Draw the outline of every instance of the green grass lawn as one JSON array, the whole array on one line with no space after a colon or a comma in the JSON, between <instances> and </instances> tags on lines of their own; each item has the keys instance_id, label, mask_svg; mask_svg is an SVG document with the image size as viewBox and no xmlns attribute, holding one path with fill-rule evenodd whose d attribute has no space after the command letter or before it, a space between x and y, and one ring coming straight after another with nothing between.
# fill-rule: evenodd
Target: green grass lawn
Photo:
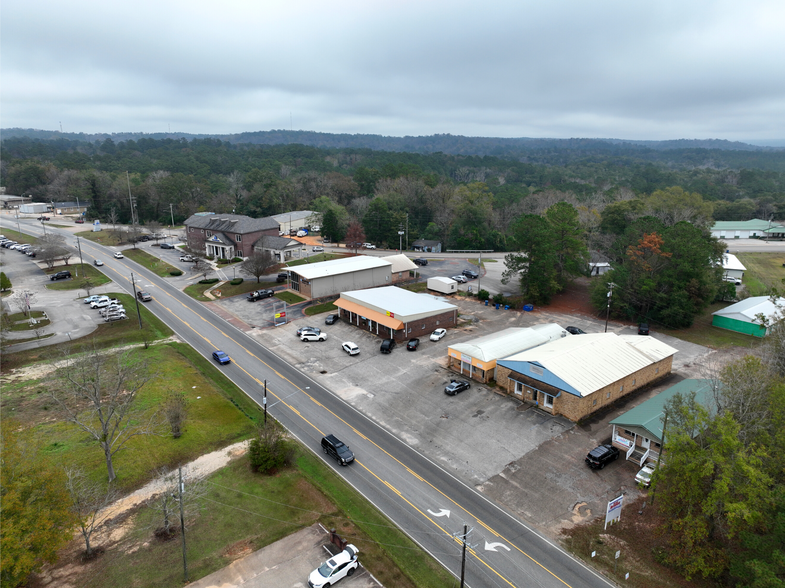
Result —
<instances>
[{"instance_id":1,"label":"green grass lawn","mask_svg":"<svg viewBox=\"0 0 785 588\"><path fill-rule=\"evenodd\" d=\"M80 264L77 259L77 263L66 266L57 266L51 269L46 269L46 274L50 275L59 271L69 270L73 277L69 280L61 280L51 281L46 285L47 289L56 291L77 290L81 289L86 291L85 284L85 278L91 283L90 289L94 289L98 286L109 283L113 281L96 267L89 263Z\"/></svg>"},{"instance_id":2,"label":"green grass lawn","mask_svg":"<svg viewBox=\"0 0 785 588\"><path fill-rule=\"evenodd\" d=\"M772 287L783 291L785 287L785 253L773 252L753 252L751 253L738 253L737 257L747 267L743 280L744 285L751 296L767 295Z\"/></svg>"},{"instance_id":3,"label":"green grass lawn","mask_svg":"<svg viewBox=\"0 0 785 588\"><path fill-rule=\"evenodd\" d=\"M246 438L253 432L253 421L229 397L246 396L228 381L206 373L217 369L201 357L189 358L175 343L134 348L131 353L147 360L158 376L144 387L138 395L137 406L154 411L171 390L185 393L190 407L184 434L178 439L172 438L165 427L159 436L134 436L114 458L118 487L126 492L142 485L152 477L156 468L188 462L203 454ZM2 395L5 415L11 414L24 425L33 428L41 457L60 465L68 464L81 467L95 480L106 480L106 466L102 450L93 438L74 425L65 423L47 391L51 386L45 378L28 380L3 388ZM258 410L246 405L246 409L260 415Z\"/></svg>"},{"instance_id":4,"label":"green grass lawn","mask_svg":"<svg viewBox=\"0 0 785 588\"><path fill-rule=\"evenodd\" d=\"M110 228L103 228L102 231L95 232L88 230L77 233L76 236L107 246L116 246L122 243L120 236L122 234L118 231L115 231Z\"/></svg>"},{"instance_id":5,"label":"green grass lawn","mask_svg":"<svg viewBox=\"0 0 785 588\"><path fill-rule=\"evenodd\" d=\"M659 329L662 333L690 342L716 349L733 346L746 347L755 347L760 343L759 339L712 326L712 313L730 305L726 302L719 302L711 305L700 315L696 317L691 328L675 330Z\"/></svg>"},{"instance_id":6,"label":"green grass lawn","mask_svg":"<svg viewBox=\"0 0 785 588\"><path fill-rule=\"evenodd\" d=\"M160 277L171 277L170 272L174 270L182 270L182 268L176 267L152 255L146 251L139 249L127 249L122 252L126 257L132 260L153 272Z\"/></svg>"},{"instance_id":7,"label":"green grass lawn","mask_svg":"<svg viewBox=\"0 0 785 588\"><path fill-rule=\"evenodd\" d=\"M338 307L335 306L334 302L328 302L306 308L304 312L307 316L311 316L327 312L337 311Z\"/></svg>"},{"instance_id":8,"label":"green grass lawn","mask_svg":"<svg viewBox=\"0 0 785 588\"><path fill-rule=\"evenodd\" d=\"M14 314L8 315L8 320L11 324L9 331L15 332L26 331L32 331L33 329L30 325L30 318L36 319L38 321L37 328L41 328L49 325L50 323L49 318L44 318L44 311L30 311L27 316L20 312Z\"/></svg>"},{"instance_id":9,"label":"green grass lawn","mask_svg":"<svg viewBox=\"0 0 785 588\"><path fill-rule=\"evenodd\" d=\"M133 297L127 294L109 293L110 297L117 298L121 301L127 310L129 319L110 323L100 323L98 327L87 339L100 348L107 348L136 343L141 344L170 337L173 333L166 325L140 304L143 327L140 331L135 308L135 301ZM0 372L6 372L40 362L45 362L51 359L53 353L58 352L51 347L44 347L11 353L4 353L0 367ZM89 309L85 312L98 312Z\"/></svg>"},{"instance_id":10,"label":"green grass lawn","mask_svg":"<svg viewBox=\"0 0 785 588\"><path fill-rule=\"evenodd\" d=\"M283 291L275 294L275 297L289 304L296 304L304 301L306 299L289 291Z\"/></svg>"},{"instance_id":11,"label":"green grass lawn","mask_svg":"<svg viewBox=\"0 0 785 588\"><path fill-rule=\"evenodd\" d=\"M210 301L211 299L204 295L205 291L214 287L218 286L218 290L222 287L219 282L210 284L200 284L199 282L186 286L183 291L186 294L198 301Z\"/></svg>"}]
</instances>

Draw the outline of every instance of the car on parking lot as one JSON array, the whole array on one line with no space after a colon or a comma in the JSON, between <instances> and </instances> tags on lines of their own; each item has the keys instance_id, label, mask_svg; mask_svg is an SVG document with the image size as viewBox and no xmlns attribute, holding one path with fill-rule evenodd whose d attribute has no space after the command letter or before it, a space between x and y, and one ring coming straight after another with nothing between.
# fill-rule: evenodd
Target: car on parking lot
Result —
<instances>
[{"instance_id":1,"label":"car on parking lot","mask_svg":"<svg viewBox=\"0 0 785 588\"><path fill-rule=\"evenodd\" d=\"M326 318L325 319L325 324L330 325L334 324L335 323L339 320L340 316L339 314L328 314Z\"/></svg>"},{"instance_id":2,"label":"car on parking lot","mask_svg":"<svg viewBox=\"0 0 785 588\"><path fill-rule=\"evenodd\" d=\"M113 313L125 313L125 309L122 305L118 303L114 303L100 309L99 310L99 315L105 317Z\"/></svg>"},{"instance_id":3,"label":"car on parking lot","mask_svg":"<svg viewBox=\"0 0 785 588\"><path fill-rule=\"evenodd\" d=\"M425 266L429 265L428 264L428 260L424 258L416 258L412 260L416 265Z\"/></svg>"},{"instance_id":4,"label":"car on parking lot","mask_svg":"<svg viewBox=\"0 0 785 588\"><path fill-rule=\"evenodd\" d=\"M259 290L253 291L247 296L247 300L251 302L255 302L255 301L274 296L274 291L269 289Z\"/></svg>"},{"instance_id":5,"label":"car on parking lot","mask_svg":"<svg viewBox=\"0 0 785 588\"><path fill-rule=\"evenodd\" d=\"M151 294L145 291L137 291L136 295L138 299L144 302L153 300Z\"/></svg>"},{"instance_id":6,"label":"car on parking lot","mask_svg":"<svg viewBox=\"0 0 785 588\"><path fill-rule=\"evenodd\" d=\"M328 434L322 439L321 444L324 453L333 457L342 465L347 465L356 459L350 448L332 434Z\"/></svg>"},{"instance_id":7,"label":"car on parking lot","mask_svg":"<svg viewBox=\"0 0 785 588\"><path fill-rule=\"evenodd\" d=\"M317 334L318 334L322 331L319 328L310 326L306 326L299 328L296 332L296 336L301 337L304 333L309 332L313 332Z\"/></svg>"},{"instance_id":8,"label":"car on parking lot","mask_svg":"<svg viewBox=\"0 0 785 588\"><path fill-rule=\"evenodd\" d=\"M416 351L418 347L420 342L418 338L412 338L407 342L407 346L406 347L408 351Z\"/></svg>"},{"instance_id":9,"label":"car on parking lot","mask_svg":"<svg viewBox=\"0 0 785 588\"><path fill-rule=\"evenodd\" d=\"M651 484L651 479L654 472L655 468L654 464L646 463L642 468L636 475L635 478L636 482L643 486L648 488Z\"/></svg>"},{"instance_id":10,"label":"car on parking lot","mask_svg":"<svg viewBox=\"0 0 785 588\"><path fill-rule=\"evenodd\" d=\"M193 256L186 254L180 256L179 261L184 262L193 262L195 261L193 257Z\"/></svg>"},{"instance_id":11,"label":"car on parking lot","mask_svg":"<svg viewBox=\"0 0 785 588\"><path fill-rule=\"evenodd\" d=\"M161 243L160 246L161 249L175 249L174 245L167 243Z\"/></svg>"},{"instance_id":12,"label":"car on parking lot","mask_svg":"<svg viewBox=\"0 0 785 588\"><path fill-rule=\"evenodd\" d=\"M114 258L119 259L123 259L124 257L124 255L120 252L115 252L113 256Z\"/></svg>"},{"instance_id":13,"label":"car on parking lot","mask_svg":"<svg viewBox=\"0 0 785 588\"><path fill-rule=\"evenodd\" d=\"M648 323L640 323L638 327L638 334L641 335L649 335L649 327Z\"/></svg>"},{"instance_id":14,"label":"car on parking lot","mask_svg":"<svg viewBox=\"0 0 785 588\"><path fill-rule=\"evenodd\" d=\"M314 246L312 249L313 252L322 252L324 251L324 247L322 246Z\"/></svg>"},{"instance_id":15,"label":"car on parking lot","mask_svg":"<svg viewBox=\"0 0 785 588\"><path fill-rule=\"evenodd\" d=\"M603 469L607 463L617 460L620 453L618 449L611 445L605 444L597 447L588 453L584 461L592 469Z\"/></svg>"},{"instance_id":16,"label":"car on parking lot","mask_svg":"<svg viewBox=\"0 0 785 588\"><path fill-rule=\"evenodd\" d=\"M117 299L110 299L106 296L102 296L99 300L90 303L90 307L93 309L97 309L104 308L112 304L117 304L119 303Z\"/></svg>"},{"instance_id":17,"label":"car on parking lot","mask_svg":"<svg viewBox=\"0 0 785 588\"><path fill-rule=\"evenodd\" d=\"M584 331L576 327L572 326L568 326L565 330L570 333L574 335L586 334Z\"/></svg>"},{"instance_id":18,"label":"car on parking lot","mask_svg":"<svg viewBox=\"0 0 785 588\"><path fill-rule=\"evenodd\" d=\"M123 313L121 314L114 314L110 315L105 318L105 322L112 322L127 319L127 316Z\"/></svg>"},{"instance_id":19,"label":"car on parking lot","mask_svg":"<svg viewBox=\"0 0 785 588\"><path fill-rule=\"evenodd\" d=\"M458 275L454 276L451 276L451 279L459 283L465 283L468 281L466 277L462 275Z\"/></svg>"},{"instance_id":20,"label":"car on parking lot","mask_svg":"<svg viewBox=\"0 0 785 588\"><path fill-rule=\"evenodd\" d=\"M354 545L348 544L345 549L324 563L310 574L308 580L308 586L311 588L323 588L333 585L341 579L353 575L359 566L357 559L358 549Z\"/></svg>"},{"instance_id":21,"label":"car on parking lot","mask_svg":"<svg viewBox=\"0 0 785 588\"><path fill-rule=\"evenodd\" d=\"M391 339L384 339L381 344L380 348L380 352L384 354L388 354L392 352L392 351L396 346L395 340Z\"/></svg>"},{"instance_id":22,"label":"car on parking lot","mask_svg":"<svg viewBox=\"0 0 785 588\"><path fill-rule=\"evenodd\" d=\"M742 285L742 280L739 278L730 276L726 276L722 279L725 281L733 284L738 286Z\"/></svg>"},{"instance_id":23,"label":"car on parking lot","mask_svg":"<svg viewBox=\"0 0 785 588\"><path fill-rule=\"evenodd\" d=\"M446 334L447 330L443 328L439 328L432 332L430 336L430 340L433 341L438 341L442 339Z\"/></svg>"},{"instance_id":24,"label":"car on parking lot","mask_svg":"<svg viewBox=\"0 0 785 588\"><path fill-rule=\"evenodd\" d=\"M99 295L92 295L87 297L82 301L86 304L89 304L100 299L102 297Z\"/></svg>"},{"instance_id":25,"label":"car on parking lot","mask_svg":"<svg viewBox=\"0 0 785 588\"><path fill-rule=\"evenodd\" d=\"M224 352L220 350L215 350L212 354L213 359L215 360L220 364L227 364L231 363L230 357Z\"/></svg>"},{"instance_id":26,"label":"car on parking lot","mask_svg":"<svg viewBox=\"0 0 785 588\"><path fill-rule=\"evenodd\" d=\"M350 356L359 354L360 350L358 346L353 342L344 342L342 345L342 349L350 355Z\"/></svg>"},{"instance_id":27,"label":"car on parking lot","mask_svg":"<svg viewBox=\"0 0 785 588\"><path fill-rule=\"evenodd\" d=\"M282 283L287 281L290 275L286 272L281 272L277 274L276 282L278 283Z\"/></svg>"},{"instance_id":28,"label":"car on parking lot","mask_svg":"<svg viewBox=\"0 0 785 588\"><path fill-rule=\"evenodd\" d=\"M470 388L469 382L465 380L451 380L449 384L444 388L444 393L448 395L455 395L461 392Z\"/></svg>"},{"instance_id":29,"label":"car on parking lot","mask_svg":"<svg viewBox=\"0 0 785 588\"><path fill-rule=\"evenodd\" d=\"M70 271L59 271L54 274L50 275L50 280L70 279L71 275Z\"/></svg>"},{"instance_id":30,"label":"car on parking lot","mask_svg":"<svg viewBox=\"0 0 785 588\"><path fill-rule=\"evenodd\" d=\"M327 334L323 332L317 333L310 331L306 331L300 337L301 341L311 341L309 342L318 341L325 341L327 337Z\"/></svg>"},{"instance_id":31,"label":"car on parking lot","mask_svg":"<svg viewBox=\"0 0 785 588\"><path fill-rule=\"evenodd\" d=\"M470 269L467 269L463 270L462 275L463 275L469 279L477 279L479 276L478 272L475 271Z\"/></svg>"}]
</instances>

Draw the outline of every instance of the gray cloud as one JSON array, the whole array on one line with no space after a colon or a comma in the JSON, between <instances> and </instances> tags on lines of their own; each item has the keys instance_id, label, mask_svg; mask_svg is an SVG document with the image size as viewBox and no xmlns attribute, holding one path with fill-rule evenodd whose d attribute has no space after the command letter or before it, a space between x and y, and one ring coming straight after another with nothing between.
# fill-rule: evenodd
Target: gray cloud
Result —
<instances>
[{"instance_id":1,"label":"gray cloud","mask_svg":"<svg viewBox=\"0 0 785 588\"><path fill-rule=\"evenodd\" d=\"M751 0L743 4L729 0L663 1L646 5L617 0L594 3L565 0L548 3L519 0L490 2L400 0L388 3L236 0L221 3L141 0L123 5L85 0L5 0L2 10L2 126L55 129L62 120L64 130L91 132L135 131L232 132L286 128L402 136L441 133L493 136L664 138L717 138L764 141L782 139L785 120L785 77L781 57L785 52L785 6L777 0Z\"/></svg>"}]
</instances>

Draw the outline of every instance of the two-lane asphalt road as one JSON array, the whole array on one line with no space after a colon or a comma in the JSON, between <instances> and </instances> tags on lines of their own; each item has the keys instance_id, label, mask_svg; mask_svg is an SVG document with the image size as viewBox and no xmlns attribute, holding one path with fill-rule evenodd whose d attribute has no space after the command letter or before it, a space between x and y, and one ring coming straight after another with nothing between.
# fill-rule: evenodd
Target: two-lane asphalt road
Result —
<instances>
[{"instance_id":1,"label":"two-lane asphalt road","mask_svg":"<svg viewBox=\"0 0 785 588\"><path fill-rule=\"evenodd\" d=\"M264 382L267 381L269 412L306 446L319 453L322 435L332 432L349 445L356 454L356 462L347 467L340 467L330 458L325 458L330 466L412 538L458 577L461 571L461 537L465 523L470 530L467 538L466 579L467 586L565 587L607 587L611 584L578 561L420 454L263 346L157 276L128 259L113 259L112 250L82 239L82 251L86 263L97 257L104 261L103 271L124 289L131 291L131 272L136 278L137 287L150 292L154 300L145 304L180 337L209 359L216 348L228 352L233 363L217 367L261 406L263 401ZM333 338L320 343L303 343L292 334L292 345L339 345Z\"/></svg>"}]
</instances>

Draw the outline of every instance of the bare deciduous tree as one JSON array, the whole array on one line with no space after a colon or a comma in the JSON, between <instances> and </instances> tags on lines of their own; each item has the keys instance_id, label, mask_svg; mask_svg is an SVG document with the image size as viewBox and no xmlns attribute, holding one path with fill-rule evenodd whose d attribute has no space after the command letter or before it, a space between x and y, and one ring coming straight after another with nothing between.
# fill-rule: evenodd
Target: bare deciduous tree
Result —
<instances>
[{"instance_id":1,"label":"bare deciduous tree","mask_svg":"<svg viewBox=\"0 0 785 588\"><path fill-rule=\"evenodd\" d=\"M28 317L31 307L35 304L37 296L36 292L28 290L22 290L13 293L7 300L10 305L16 308L26 317Z\"/></svg>"},{"instance_id":2,"label":"bare deciduous tree","mask_svg":"<svg viewBox=\"0 0 785 588\"><path fill-rule=\"evenodd\" d=\"M187 418L189 408L189 404L187 399L183 393L174 391L170 391L167 396L163 404L163 408L165 416L169 424L173 437L178 438L182 435L184 424Z\"/></svg>"},{"instance_id":3,"label":"bare deciduous tree","mask_svg":"<svg viewBox=\"0 0 785 588\"><path fill-rule=\"evenodd\" d=\"M192 272L202 275L203 279L207 279L207 276L211 274L214 270L211 264L205 260L197 258L191 268Z\"/></svg>"},{"instance_id":4,"label":"bare deciduous tree","mask_svg":"<svg viewBox=\"0 0 785 588\"><path fill-rule=\"evenodd\" d=\"M57 234L50 233L38 238L36 245L39 252L38 256L46 263L48 268L54 267L56 261L60 259L67 261L70 257L72 253L70 249L66 246L64 237Z\"/></svg>"},{"instance_id":5,"label":"bare deciduous tree","mask_svg":"<svg viewBox=\"0 0 785 588\"><path fill-rule=\"evenodd\" d=\"M119 214L116 208L112 207L107 214L107 219L112 225L113 229L116 233L116 225L119 219Z\"/></svg>"},{"instance_id":6,"label":"bare deciduous tree","mask_svg":"<svg viewBox=\"0 0 785 588\"><path fill-rule=\"evenodd\" d=\"M154 485L154 495L146 505L157 514L153 527L156 536L171 537L179 527L176 523L179 518L180 512L179 471L175 469L170 471L164 468L159 470ZM201 501L208 489L203 476L184 466L182 470L183 480L183 490L182 494L184 518L186 523L186 529L198 513Z\"/></svg>"},{"instance_id":7,"label":"bare deciduous tree","mask_svg":"<svg viewBox=\"0 0 785 588\"><path fill-rule=\"evenodd\" d=\"M140 390L156 376L145 361L134 358L132 351L115 354L105 353L95 347L78 356L68 355L65 360L65 365L53 373L49 392L67 422L74 424L93 438L103 449L110 483L116 478L113 458L129 439L139 435L159 434L161 422L157 411L143 409L137 406L135 401Z\"/></svg>"},{"instance_id":8,"label":"bare deciduous tree","mask_svg":"<svg viewBox=\"0 0 785 588\"><path fill-rule=\"evenodd\" d=\"M260 281L260 277L268 272L269 269L275 265L275 261L272 255L269 251L255 251L240 264L240 272L256 278L258 284Z\"/></svg>"},{"instance_id":9,"label":"bare deciduous tree","mask_svg":"<svg viewBox=\"0 0 785 588\"><path fill-rule=\"evenodd\" d=\"M93 533L108 517L107 507L117 499L118 491L110 484L106 486L88 478L82 469L68 468L66 472L66 487L72 502L72 510L75 515L86 546L85 557L93 556L93 548L90 542Z\"/></svg>"}]
</instances>

